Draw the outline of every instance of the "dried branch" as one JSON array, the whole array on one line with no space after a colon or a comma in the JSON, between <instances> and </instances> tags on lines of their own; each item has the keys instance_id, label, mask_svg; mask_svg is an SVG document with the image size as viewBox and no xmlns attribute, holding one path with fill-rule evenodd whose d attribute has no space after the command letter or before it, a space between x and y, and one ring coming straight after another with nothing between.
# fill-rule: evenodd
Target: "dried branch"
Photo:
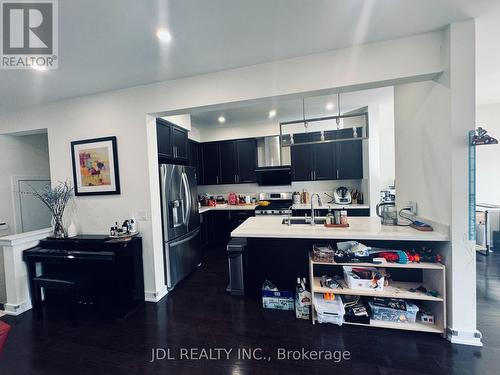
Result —
<instances>
[{"instance_id":1,"label":"dried branch","mask_svg":"<svg viewBox=\"0 0 500 375\"><path fill-rule=\"evenodd\" d=\"M46 205L51 212L54 217L62 216L64 212L66 206L69 201L73 195L73 188L69 182L65 181L66 182L59 182L59 184L52 188L50 186L40 191L37 190L28 184L33 191L33 195Z\"/></svg>"}]
</instances>

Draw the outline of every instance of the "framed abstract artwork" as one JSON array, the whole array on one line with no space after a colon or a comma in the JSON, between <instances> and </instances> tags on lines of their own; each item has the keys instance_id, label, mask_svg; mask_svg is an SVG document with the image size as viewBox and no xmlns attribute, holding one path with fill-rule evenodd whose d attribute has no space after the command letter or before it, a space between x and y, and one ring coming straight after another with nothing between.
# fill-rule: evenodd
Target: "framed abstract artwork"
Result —
<instances>
[{"instance_id":1,"label":"framed abstract artwork","mask_svg":"<svg viewBox=\"0 0 500 375\"><path fill-rule=\"evenodd\" d=\"M103 195L120 194L120 187L116 136L84 140L71 142L73 171L75 196L95 195Z\"/></svg>"}]
</instances>

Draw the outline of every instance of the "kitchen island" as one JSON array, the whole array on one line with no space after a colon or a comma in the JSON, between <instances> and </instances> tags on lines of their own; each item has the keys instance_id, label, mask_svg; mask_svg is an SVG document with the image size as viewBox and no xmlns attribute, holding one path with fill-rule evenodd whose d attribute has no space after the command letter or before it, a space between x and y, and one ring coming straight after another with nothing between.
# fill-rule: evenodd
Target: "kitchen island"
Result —
<instances>
[{"instance_id":1,"label":"kitchen island","mask_svg":"<svg viewBox=\"0 0 500 375\"><path fill-rule=\"evenodd\" d=\"M432 250L436 253L443 254L449 245L449 234L436 231L427 232L419 231L408 226L382 226L379 217L349 217L349 228L328 228L321 224L282 224L287 217L280 216L250 217L230 234L234 238L246 238L245 296L259 297L262 283L267 278L281 290L293 291L298 277L305 277L313 287L313 301L324 293L333 292L342 295L357 295L367 297L377 297L402 298L417 301L435 314L435 324L416 323L412 324L386 322L373 320L368 324L360 325L378 327L429 332L444 334L446 325L446 285L445 266L438 263L414 263L404 264L384 262L380 264L362 263L333 263L315 262L310 256L313 245L330 245L333 249L337 249L337 242L350 241L357 241L367 246L389 250L420 251L424 247ZM343 265L352 266L374 267L387 270L391 277L389 285L382 291L350 289L343 280L342 287L336 291L323 287L320 281L322 275L337 275L343 279ZM422 285L430 290L437 291L437 296L429 296L416 290ZM314 312L313 323L318 318Z\"/></svg>"},{"instance_id":2,"label":"kitchen island","mask_svg":"<svg viewBox=\"0 0 500 375\"><path fill-rule=\"evenodd\" d=\"M335 250L338 242L354 240L369 246L391 250L417 250L423 247L431 248L438 253L445 252L449 242L449 234L436 231L428 232L419 231L407 226L382 226L378 217L349 217L350 228L327 228L320 224L313 225L307 224L283 224L284 216L268 216L264 217L250 217L230 233L232 238L247 238L246 295L258 297L263 280L267 278L280 287L292 291L297 277L309 277L309 254L314 244L329 245ZM397 270L392 272L398 274Z\"/></svg>"},{"instance_id":3,"label":"kitchen island","mask_svg":"<svg viewBox=\"0 0 500 375\"><path fill-rule=\"evenodd\" d=\"M248 219L231 233L231 237L242 238L264 238L297 239L328 239L351 240L375 240L398 241L449 241L449 235L435 231L427 232L419 231L407 226L382 226L378 217L349 217L349 228L328 228L320 224L313 225L307 224L299 224L287 225L282 223L284 218L281 216L268 216L266 217L253 217Z\"/></svg>"}]
</instances>

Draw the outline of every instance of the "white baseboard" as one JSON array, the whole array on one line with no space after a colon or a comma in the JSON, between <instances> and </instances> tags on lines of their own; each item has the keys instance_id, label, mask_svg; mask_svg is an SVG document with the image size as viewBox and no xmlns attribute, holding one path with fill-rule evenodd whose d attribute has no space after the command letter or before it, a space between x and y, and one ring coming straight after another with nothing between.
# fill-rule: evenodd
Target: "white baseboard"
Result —
<instances>
[{"instance_id":1,"label":"white baseboard","mask_svg":"<svg viewBox=\"0 0 500 375\"><path fill-rule=\"evenodd\" d=\"M6 303L4 305L4 312L6 315L17 316L23 313L32 309L32 307L31 302L27 301L25 302L17 305Z\"/></svg>"},{"instance_id":2,"label":"white baseboard","mask_svg":"<svg viewBox=\"0 0 500 375\"><path fill-rule=\"evenodd\" d=\"M481 343L482 336L481 332L477 331L459 331L451 329L448 329L447 338L451 343L465 345L481 347L483 346L482 341Z\"/></svg>"},{"instance_id":3,"label":"white baseboard","mask_svg":"<svg viewBox=\"0 0 500 375\"><path fill-rule=\"evenodd\" d=\"M145 294L145 300L146 302L150 302L157 303L158 302L168 294L168 290L166 286L166 284L160 291L156 292L150 292L146 291Z\"/></svg>"}]
</instances>

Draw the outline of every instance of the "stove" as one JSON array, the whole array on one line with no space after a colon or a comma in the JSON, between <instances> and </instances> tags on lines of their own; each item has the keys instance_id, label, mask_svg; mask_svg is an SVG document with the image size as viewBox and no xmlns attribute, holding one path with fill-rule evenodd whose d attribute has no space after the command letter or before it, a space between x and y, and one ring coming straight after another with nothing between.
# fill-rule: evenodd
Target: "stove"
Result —
<instances>
[{"instance_id":1,"label":"stove","mask_svg":"<svg viewBox=\"0 0 500 375\"><path fill-rule=\"evenodd\" d=\"M291 212L290 208L293 204L293 200L292 193L259 193L259 200L264 201L269 201L271 205L265 206L257 206L255 210L255 215L268 215L285 216L290 214Z\"/></svg>"}]
</instances>

